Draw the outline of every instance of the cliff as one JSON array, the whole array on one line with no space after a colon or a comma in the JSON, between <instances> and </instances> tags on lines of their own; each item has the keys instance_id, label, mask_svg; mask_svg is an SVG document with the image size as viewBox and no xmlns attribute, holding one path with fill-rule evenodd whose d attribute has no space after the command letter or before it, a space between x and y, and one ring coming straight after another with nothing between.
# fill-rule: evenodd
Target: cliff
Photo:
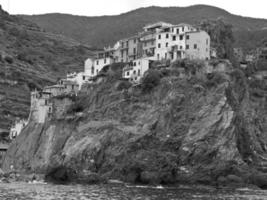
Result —
<instances>
[{"instance_id":1,"label":"cliff","mask_svg":"<svg viewBox=\"0 0 267 200\"><path fill-rule=\"evenodd\" d=\"M152 81L155 87L147 89L143 85L129 88L125 82L114 78L107 77L101 84L85 87L82 93L70 104L66 100L58 98L54 100L58 108L55 112L53 118L44 124L38 124L31 122L11 145L7 153L3 166L3 170L9 170L12 164L16 170L50 174L57 169L67 169L64 173L65 179L76 177L89 171L97 173L106 178L113 178L136 183L164 184L175 183L234 184L255 184L261 187L267 187L265 170L267 165L266 144L266 100L252 99L247 79L241 71L235 70L229 73L217 73L207 76L179 78L173 74L175 70L170 73L163 70L160 74L161 78L159 84Z\"/></svg>"}]
</instances>

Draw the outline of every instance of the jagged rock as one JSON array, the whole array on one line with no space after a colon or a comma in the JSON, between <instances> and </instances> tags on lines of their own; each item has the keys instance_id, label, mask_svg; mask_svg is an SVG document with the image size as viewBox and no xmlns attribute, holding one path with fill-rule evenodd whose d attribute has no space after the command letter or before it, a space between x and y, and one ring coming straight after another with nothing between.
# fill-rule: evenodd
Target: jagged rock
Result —
<instances>
[{"instance_id":1,"label":"jagged rock","mask_svg":"<svg viewBox=\"0 0 267 200\"><path fill-rule=\"evenodd\" d=\"M193 86L197 83L204 86L206 84L205 80L182 80L170 77L163 78L158 86L146 93L137 88L132 89L126 101L121 92L116 89L116 80L107 81L110 84L101 84L96 86L90 91L90 95L82 95L78 101L84 105L83 117L70 119L64 115L60 120L54 119L43 124L30 123L17 138L15 143L11 144L3 164L4 169L8 170L11 164L18 170L34 171L38 173L44 173L51 169L62 168L47 174L54 178L65 181L77 181L77 177L86 182L99 182L98 178L103 176L114 179L118 179L134 183L163 184L176 183L191 183L214 184L218 183L229 184L234 181L236 184L253 182L258 185L266 185L261 178L252 176L256 170L264 169L264 160L266 156L266 129L262 128L266 118L260 118L256 112L256 105L250 102L246 80L238 72L226 78L221 79L220 83L209 84L204 93L196 91ZM85 169L89 174L82 174ZM264 108L257 111L264 112Z\"/></svg>"}]
</instances>

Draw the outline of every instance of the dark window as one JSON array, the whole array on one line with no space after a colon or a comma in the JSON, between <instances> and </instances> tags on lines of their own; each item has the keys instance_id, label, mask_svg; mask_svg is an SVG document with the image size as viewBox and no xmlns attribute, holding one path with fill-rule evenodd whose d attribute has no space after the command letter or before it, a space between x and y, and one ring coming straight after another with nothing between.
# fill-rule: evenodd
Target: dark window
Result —
<instances>
[{"instance_id":1,"label":"dark window","mask_svg":"<svg viewBox=\"0 0 267 200\"><path fill-rule=\"evenodd\" d=\"M166 37L167 38L169 38L169 34L167 32Z\"/></svg>"},{"instance_id":2,"label":"dark window","mask_svg":"<svg viewBox=\"0 0 267 200\"><path fill-rule=\"evenodd\" d=\"M136 43L136 39L134 39L134 43Z\"/></svg>"},{"instance_id":3,"label":"dark window","mask_svg":"<svg viewBox=\"0 0 267 200\"><path fill-rule=\"evenodd\" d=\"M133 74L136 74L136 71L134 69Z\"/></svg>"},{"instance_id":4,"label":"dark window","mask_svg":"<svg viewBox=\"0 0 267 200\"><path fill-rule=\"evenodd\" d=\"M96 63L98 66L99 62L98 59Z\"/></svg>"},{"instance_id":5,"label":"dark window","mask_svg":"<svg viewBox=\"0 0 267 200\"><path fill-rule=\"evenodd\" d=\"M165 53L165 59L167 59L167 53Z\"/></svg>"},{"instance_id":6,"label":"dark window","mask_svg":"<svg viewBox=\"0 0 267 200\"><path fill-rule=\"evenodd\" d=\"M46 99L45 101L45 105L48 105L48 101Z\"/></svg>"},{"instance_id":7,"label":"dark window","mask_svg":"<svg viewBox=\"0 0 267 200\"><path fill-rule=\"evenodd\" d=\"M133 48L133 53L136 54L136 48Z\"/></svg>"},{"instance_id":8,"label":"dark window","mask_svg":"<svg viewBox=\"0 0 267 200\"><path fill-rule=\"evenodd\" d=\"M159 42L158 47L159 48L161 48L161 44Z\"/></svg>"},{"instance_id":9,"label":"dark window","mask_svg":"<svg viewBox=\"0 0 267 200\"><path fill-rule=\"evenodd\" d=\"M209 42L207 38L206 41L207 46Z\"/></svg>"},{"instance_id":10,"label":"dark window","mask_svg":"<svg viewBox=\"0 0 267 200\"><path fill-rule=\"evenodd\" d=\"M85 76L83 76L83 80L85 80Z\"/></svg>"},{"instance_id":11,"label":"dark window","mask_svg":"<svg viewBox=\"0 0 267 200\"><path fill-rule=\"evenodd\" d=\"M96 74L98 74L98 70L96 70Z\"/></svg>"},{"instance_id":12,"label":"dark window","mask_svg":"<svg viewBox=\"0 0 267 200\"><path fill-rule=\"evenodd\" d=\"M124 42L121 42L121 46L123 49L124 45Z\"/></svg>"},{"instance_id":13,"label":"dark window","mask_svg":"<svg viewBox=\"0 0 267 200\"><path fill-rule=\"evenodd\" d=\"M125 74L128 76L131 74L128 72Z\"/></svg>"},{"instance_id":14,"label":"dark window","mask_svg":"<svg viewBox=\"0 0 267 200\"><path fill-rule=\"evenodd\" d=\"M190 36L189 38L189 35L186 35L186 39L189 40Z\"/></svg>"},{"instance_id":15,"label":"dark window","mask_svg":"<svg viewBox=\"0 0 267 200\"><path fill-rule=\"evenodd\" d=\"M104 64L106 64L106 57L104 60Z\"/></svg>"},{"instance_id":16,"label":"dark window","mask_svg":"<svg viewBox=\"0 0 267 200\"><path fill-rule=\"evenodd\" d=\"M72 90L74 90L74 85L72 85Z\"/></svg>"},{"instance_id":17,"label":"dark window","mask_svg":"<svg viewBox=\"0 0 267 200\"><path fill-rule=\"evenodd\" d=\"M183 46L180 46L180 49L183 49Z\"/></svg>"},{"instance_id":18,"label":"dark window","mask_svg":"<svg viewBox=\"0 0 267 200\"><path fill-rule=\"evenodd\" d=\"M174 32L174 28L172 28L171 31Z\"/></svg>"},{"instance_id":19,"label":"dark window","mask_svg":"<svg viewBox=\"0 0 267 200\"><path fill-rule=\"evenodd\" d=\"M157 55L157 60L161 59L160 58L160 55L158 53Z\"/></svg>"},{"instance_id":20,"label":"dark window","mask_svg":"<svg viewBox=\"0 0 267 200\"><path fill-rule=\"evenodd\" d=\"M138 71L138 76L140 76L141 72L139 68Z\"/></svg>"},{"instance_id":21,"label":"dark window","mask_svg":"<svg viewBox=\"0 0 267 200\"><path fill-rule=\"evenodd\" d=\"M183 35L180 35L179 39L180 37L180 40L183 40Z\"/></svg>"},{"instance_id":22,"label":"dark window","mask_svg":"<svg viewBox=\"0 0 267 200\"><path fill-rule=\"evenodd\" d=\"M133 62L133 66L136 66L136 62Z\"/></svg>"},{"instance_id":23,"label":"dark window","mask_svg":"<svg viewBox=\"0 0 267 200\"><path fill-rule=\"evenodd\" d=\"M159 34L158 39L161 39L161 35L160 36Z\"/></svg>"},{"instance_id":24,"label":"dark window","mask_svg":"<svg viewBox=\"0 0 267 200\"><path fill-rule=\"evenodd\" d=\"M174 42L176 40L176 36L173 36L172 40L173 39Z\"/></svg>"},{"instance_id":25,"label":"dark window","mask_svg":"<svg viewBox=\"0 0 267 200\"><path fill-rule=\"evenodd\" d=\"M189 45L186 45L186 49L189 49Z\"/></svg>"},{"instance_id":26,"label":"dark window","mask_svg":"<svg viewBox=\"0 0 267 200\"><path fill-rule=\"evenodd\" d=\"M166 47L168 47L168 43L166 43Z\"/></svg>"},{"instance_id":27,"label":"dark window","mask_svg":"<svg viewBox=\"0 0 267 200\"><path fill-rule=\"evenodd\" d=\"M179 28L177 28L176 31L177 34L179 34Z\"/></svg>"},{"instance_id":28,"label":"dark window","mask_svg":"<svg viewBox=\"0 0 267 200\"><path fill-rule=\"evenodd\" d=\"M197 49L197 44L194 44L194 49Z\"/></svg>"},{"instance_id":29,"label":"dark window","mask_svg":"<svg viewBox=\"0 0 267 200\"><path fill-rule=\"evenodd\" d=\"M182 32L184 32L184 27L182 27Z\"/></svg>"},{"instance_id":30,"label":"dark window","mask_svg":"<svg viewBox=\"0 0 267 200\"><path fill-rule=\"evenodd\" d=\"M91 68L91 73L94 74L94 67Z\"/></svg>"}]
</instances>

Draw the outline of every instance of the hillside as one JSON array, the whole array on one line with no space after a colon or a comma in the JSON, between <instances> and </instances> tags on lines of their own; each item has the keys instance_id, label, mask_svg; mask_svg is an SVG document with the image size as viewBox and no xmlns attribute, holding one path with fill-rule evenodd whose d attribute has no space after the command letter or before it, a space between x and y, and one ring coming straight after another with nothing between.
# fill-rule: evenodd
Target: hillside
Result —
<instances>
[{"instance_id":1,"label":"hillside","mask_svg":"<svg viewBox=\"0 0 267 200\"><path fill-rule=\"evenodd\" d=\"M99 47L113 43L118 40L136 33L141 30L145 24L160 21L166 21L174 24L184 22L194 24L198 23L201 19L211 19L224 18L226 22L232 23L234 30L241 30L245 32L249 31L260 30L267 27L267 19L258 19L234 15L222 9L210 6L202 5L194 5L196 6L184 7L170 7L166 8L158 7L152 7L142 8L126 13L114 16L89 17L64 14L48 14L40 15L24 16L22 17L37 24L41 27L48 31L65 35L87 44ZM243 44L241 43L245 41L238 41L237 45ZM239 38L237 33L236 38Z\"/></svg>"},{"instance_id":2,"label":"hillside","mask_svg":"<svg viewBox=\"0 0 267 200\"><path fill-rule=\"evenodd\" d=\"M7 12L3 11L0 6L0 128L8 128L13 120L17 117L27 118L29 110L30 100L30 90L41 87L45 85L55 83L59 77L65 76L68 70L69 71L83 70L83 62L87 57L92 55L91 50L84 46L80 45L80 43L66 37L44 32L36 25L21 18L9 15Z\"/></svg>"},{"instance_id":3,"label":"hillside","mask_svg":"<svg viewBox=\"0 0 267 200\"><path fill-rule=\"evenodd\" d=\"M95 183L97 175L109 179L115 179L138 184L170 184L174 183L191 184L229 185L247 188L247 184L254 184L263 188L267 188L266 173L267 166L266 133L266 122L267 118L265 97L267 91L266 82L258 83L263 86L263 90L257 95L250 91L250 82L240 70L232 70L227 73L214 73L207 76L201 73L203 64L186 62L182 65L172 64L170 68L159 70L150 69L140 87L131 87L125 82L120 79L121 72L116 65L112 65L113 70L103 83L86 86L76 99L65 97L57 97L53 99L55 109L51 119L47 119L43 125L32 120L29 124L10 146L4 161L3 169L9 171L12 164L18 172L26 172L45 173L47 178L63 181L83 181L83 183ZM222 64L232 69L230 62L217 62L218 66ZM185 77L178 75L181 68L187 71Z\"/></svg>"}]
</instances>

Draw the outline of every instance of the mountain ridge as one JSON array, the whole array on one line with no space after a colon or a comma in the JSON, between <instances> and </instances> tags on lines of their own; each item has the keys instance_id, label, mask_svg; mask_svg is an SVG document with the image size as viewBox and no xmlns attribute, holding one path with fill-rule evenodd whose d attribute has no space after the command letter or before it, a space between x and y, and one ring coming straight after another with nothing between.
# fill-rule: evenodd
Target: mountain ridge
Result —
<instances>
[{"instance_id":1,"label":"mountain ridge","mask_svg":"<svg viewBox=\"0 0 267 200\"><path fill-rule=\"evenodd\" d=\"M113 45L118 40L122 38L128 37L141 30L144 25L158 21L164 21L175 24L182 22L193 24L198 24L201 20L210 19L224 18L225 21L232 24L235 31L240 30L244 31L261 30L267 27L267 19L261 19L241 16L232 14L225 10L220 8L206 5L193 5L195 6L183 7L160 7L154 6L136 9L119 15L96 16L96 17L79 16L68 14L60 14L56 13L37 15L21 15L23 18L35 23L46 30L55 33L64 35L93 46L102 47L108 45ZM238 40L238 35L236 37Z\"/></svg>"}]
</instances>

